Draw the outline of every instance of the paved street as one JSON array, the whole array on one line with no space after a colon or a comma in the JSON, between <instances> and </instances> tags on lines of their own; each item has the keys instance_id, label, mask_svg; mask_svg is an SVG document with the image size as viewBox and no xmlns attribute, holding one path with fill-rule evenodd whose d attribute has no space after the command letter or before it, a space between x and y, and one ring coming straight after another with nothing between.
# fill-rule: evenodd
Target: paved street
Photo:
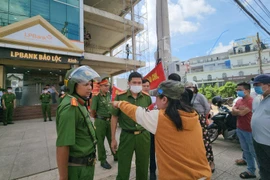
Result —
<instances>
[{"instance_id":1,"label":"paved street","mask_svg":"<svg viewBox=\"0 0 270 180\"><path fill-rule=\"evenodd\" d=\"M55 143L56 138L55 121L51 122L43 122L41 118L34 120L18 121L13 125L9 125L5 127L0 124L0 180L11 180L15 179L26 180L57 180L58 175L55 156L56 152ZM224 141L221 137L213 144L214 150L216 167L216 171L213 175L212 179L219 180L239 180L239 174L245 170L245 167L239 167L234 164L234 160L241 157L241 150L238 143ZM112 156L108 153L109 157L108 160L112 165L113 169L109 170L101 169L99 162L97 163L95 171L95 180L111 180L115 179L117 172L117 163L113 162ZM135 174L134 161L133 164L130 179L135 179Z\"/></svg>"}]
</instances>

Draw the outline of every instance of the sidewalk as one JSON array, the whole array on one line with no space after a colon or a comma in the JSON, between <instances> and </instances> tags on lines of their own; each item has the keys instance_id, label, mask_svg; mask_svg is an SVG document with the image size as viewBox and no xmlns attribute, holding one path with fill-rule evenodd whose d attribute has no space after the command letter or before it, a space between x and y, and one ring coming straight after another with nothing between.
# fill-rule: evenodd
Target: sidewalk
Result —
<instances>
[{"instance_id":1,"label":"sidewalk","mask_svg":"<svg viewBox=\"0 0 270 180\"><path fill-rule=\"evenodd\" d=\"M58 180L58 175L56 163L56 151L55 142L56 138L55 121L51 122L43 122L41 118L33 120L18 121L13 125L4 126L0 125L0 180L11 180L15 179L26 180ZM219 180L227 179L230 180L240 180L239 174L245 170L245 166L239 167L234 164L234 160L242 157L242 152L238 143L224 141L221 137L213 143L213 149L215 156L216 171L213 175L212 179ZM112 166L112 170L106 170L100 167L100 163L97 162L95 170L95 180L114 180L117 174L117 163L113 162L113 158L108 152L108 160ZM135 179L135 175L134 160L133 162L130 179ZM258 173L256 178L259 179ZM107 149L109 149L107 144L106 143Z\"/></svg>"}]
</instances>

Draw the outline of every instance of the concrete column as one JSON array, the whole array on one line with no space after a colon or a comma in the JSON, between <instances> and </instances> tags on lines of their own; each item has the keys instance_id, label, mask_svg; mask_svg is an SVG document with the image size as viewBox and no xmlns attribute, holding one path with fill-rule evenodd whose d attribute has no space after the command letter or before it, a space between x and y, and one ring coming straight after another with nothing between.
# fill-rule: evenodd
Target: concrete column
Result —
<instances>
[{"instance_id":1,"label":"concrete column","mask_svg":"<svg viewBox=\"0 0 270 180\"><path fill-rule=\"evenodd\" d=\"M110 57L113 57L113 50L110 50Z\"/></svg>"},{"instance_id":2,"label":"concrete column","mask_svg":"<svg viewBox=\"0 0 270 180\"><path fill-rule=\"evenodd\" d=\"M133 60L136 60L136 37L134 31L134 26L132 26L132 54ZM131 12L131 20L134 21L135 21L135 18L134 15L135 17L134 12L134 5L132 5Z\"/></svg>"},{"instance_id":3,"label":"concrete column","mask_svg":"<svg viewBox=\"0 0 270 180\"><path fill-rule=\"evenodd\" d=\"M5 80L5 67L1 65L0 68L0 88L5 88L5 82L4 84Z\"/></svg>"}]
</instances>

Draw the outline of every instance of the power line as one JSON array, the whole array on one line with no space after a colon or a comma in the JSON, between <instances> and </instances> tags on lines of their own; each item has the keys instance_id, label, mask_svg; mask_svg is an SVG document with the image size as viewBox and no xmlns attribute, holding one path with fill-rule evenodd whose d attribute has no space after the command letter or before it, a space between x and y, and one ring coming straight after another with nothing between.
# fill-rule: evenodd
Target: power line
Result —
<instances>
[{"instance_id":1,"label":"power line","mask_svg":"<svg viewBox=\"0 0 270 180\"><path fill-rule=\"evenodd\" d=\"M243 0L248 4L249 8L250 6L252 10L263 20L270 26L270 25L258 12L249 4L247 0Z\"/></svg>"},{"instance_id":2,"label":"power line","mask_svg":"<svg viewBox=\"0 0 270 180\"><path fill-rule=\"evenodd\" d=\"M270 12L266 6L264 5L265 4L260 1L262 0L258 0L267 12L270 14Z\"/></svg>"},{"instance_id":3,"label":"power line","mask_svg":"<svg viewBox=\"0 0 270 180\"><path fill-rule=\"evenodd\" d=\"M239 6L254 20L265 32L267 32L268 35L270 35L270 32L263 26L261 24L249 11L245 8L241 2L238 1L240 0L234 0L238 5Z\"/></svg>"},{"instance_id":4,"label":"power line","mask_svg":"<svg viewBox=\"0 0 270 180\"><path fill-rule=\"evenodd\" d=\"M269 11L267 12L268 9L262 4L262 6L255 0L255 2L260 7L260 9L262 9L263 12L270 18L270 14ZM264 6L263 8L262 6ZM265 7L265 8L264 7Z\"/></svg>"}]
</instances>

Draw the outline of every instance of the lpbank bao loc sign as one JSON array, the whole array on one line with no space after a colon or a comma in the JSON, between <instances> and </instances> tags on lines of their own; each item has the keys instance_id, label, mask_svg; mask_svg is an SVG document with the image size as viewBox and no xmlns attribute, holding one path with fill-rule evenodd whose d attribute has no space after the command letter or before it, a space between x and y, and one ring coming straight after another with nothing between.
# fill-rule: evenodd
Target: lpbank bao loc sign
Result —
<instances>
[{"instance_id":1,"label":"lpbank bao loc sign","mask_svg":"<svg viewBox=\"0 0 270 180\"><path fill-rule=\"evenodd\" d=\"M79 64L80 60L80 57L70 56L56 54L46 53L37 52L29 51L14 49L4 48L0 48L0 58L12 59L25 60L30 60L44 62L58 63L71 64Z\"/></svg>"}]
</instances>

